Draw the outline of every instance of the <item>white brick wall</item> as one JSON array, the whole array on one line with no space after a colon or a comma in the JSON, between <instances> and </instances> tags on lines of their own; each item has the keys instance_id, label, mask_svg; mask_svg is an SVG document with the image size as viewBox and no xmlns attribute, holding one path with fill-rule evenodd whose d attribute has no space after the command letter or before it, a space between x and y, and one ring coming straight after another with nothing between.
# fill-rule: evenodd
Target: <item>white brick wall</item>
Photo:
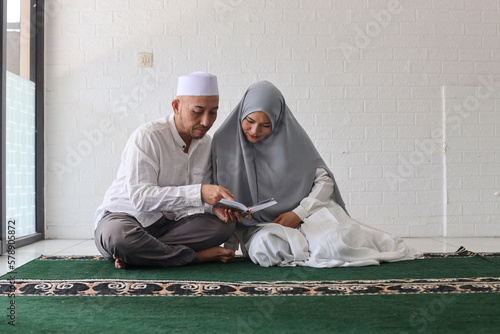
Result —
<instances>
[{"instance_id":1,"label":"white brick wall","mask_svg":"<svg viewBox=\"0 0 500 334\"><path fill-rule=\"evenodd\" d=\"M91 238L93 234L93 215L117 171L121 151L130 133L140 124L169 113L178 75L203 69L218 75L221 94L220 116L210 134L217 128L251 83L264 79L270 80L282 90L290 106L335 174L350 214L355 218L401 236L500 236L500 198L492 195L500 186L500 0L425 0L401 2L397 0L247 0L148 0L46 0L46 221L48 238ZM154 52L152 69L137 68L136 59L138 52Z\"/></svg>"}]
</instances>

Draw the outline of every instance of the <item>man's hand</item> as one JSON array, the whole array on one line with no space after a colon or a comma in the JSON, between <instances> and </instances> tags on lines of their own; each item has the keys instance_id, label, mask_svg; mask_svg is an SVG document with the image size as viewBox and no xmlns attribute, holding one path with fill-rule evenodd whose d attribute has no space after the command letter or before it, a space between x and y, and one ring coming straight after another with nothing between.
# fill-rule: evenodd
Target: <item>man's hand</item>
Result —
<instances>
[{"instance_id":1,"label":"man's hand","mask_svg":"<svg viewBox=\"0 0 500 334\"><path fill-rule=\"evenodd\" d=\"M219 208L213 208L213 214L226 223L229 223L242 222L243 219L240 213L233 211L229 209Z\"/></svg>"},{"instance_id":2,"label":"man's hand","mask_svg":"<svg viewBox=\"0 0 500 334\"><path fill-rule=\"evenodd\" d=\"M300 224L301 220L293 211L289 211L277 217L277 218L272 222L287 227L295 228Z\"/></svg>"},{"instance_id":3,"label":"man's hand","mask_svg":"<svg viewBox=\"0 0 500 334\"><path fill-rule=\"evenodd\" d=\"M234 195L230 191L223 187L216 185L206 184L202 184L201 189L201 198L203 202L210 205L214 205L223 198L230 200L233 200Z\"/></svg>"}]
</instances>

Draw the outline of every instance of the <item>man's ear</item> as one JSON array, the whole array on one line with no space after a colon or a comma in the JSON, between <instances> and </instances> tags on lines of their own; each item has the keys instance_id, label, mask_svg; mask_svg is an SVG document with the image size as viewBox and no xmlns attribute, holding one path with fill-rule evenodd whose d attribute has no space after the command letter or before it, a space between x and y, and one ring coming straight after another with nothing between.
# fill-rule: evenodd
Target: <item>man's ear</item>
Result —
<instances>
[{"instance_id":1,"label":"man's ear","mask_svg":"<svg viewBox=\"0 0 500 334\"><path fill-rule=\"evenodd\" d=\"M180 102L178 98L177 98L173 100L172 101L172 107L175 114L178 114L179 112L179 108Z\"/></svg>"}]
</instances>

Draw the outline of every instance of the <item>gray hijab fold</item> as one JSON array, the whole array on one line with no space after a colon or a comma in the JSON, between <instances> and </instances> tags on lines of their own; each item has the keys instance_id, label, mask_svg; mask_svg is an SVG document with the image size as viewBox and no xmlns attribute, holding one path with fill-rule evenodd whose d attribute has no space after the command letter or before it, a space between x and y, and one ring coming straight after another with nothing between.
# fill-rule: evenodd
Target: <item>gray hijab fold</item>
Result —
<instances>
[{"instance_id":1,"label":"gray hijab fold","mask_svg":"<svg viewBox=\"0 0 500 334\"><path fill-rule=\"evenodd\" d=\"M228 189L235 195L234 199L248 206L269 198L275 198L277 204L252 215L252 219L244 221L245 225L253 225L257 223L271 222L281 214L293 210L300 204L301 200L308 196L313 186L316 169L320 167L326 170L335 183L335 190L331 198L345 210L345 206L332 173L323 160L305 131L295 118L287 106L284 98L280 91L272 84L266 81L261 81L255 83L248 88L242 99L214 135L212 146L213 182ZM241 128L241 123L246 116L255 111L264 111L269 117L272 124L272 131L266 138L257 143L248 142Z\"/></svg>"}]
</instances>

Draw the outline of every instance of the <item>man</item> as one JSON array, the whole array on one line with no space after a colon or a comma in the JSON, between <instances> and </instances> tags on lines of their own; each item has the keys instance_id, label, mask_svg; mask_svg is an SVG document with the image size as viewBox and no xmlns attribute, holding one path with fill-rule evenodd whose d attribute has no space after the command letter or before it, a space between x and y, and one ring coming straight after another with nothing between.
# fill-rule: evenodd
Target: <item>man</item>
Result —
<instances>
[{"instance_id":1,"label":"man","mask_svg":"<svg viewBox=\"0 0 500 334\"><path fill-rule=\"evenodd\" d=\"M211 139L205 135L216 120L219 100L217 77L204 72L195 72L179 78L176 99L172 100L173 113L165 118L141 125L130 137L123 152L117 177L105 194L104 200L96 213L95 241L98 249L108 259L114 259L116 268L125 268L126 264L169 267L212 261L228 262L234 258L234 252L218 246L223 243L234 231L234 222L241 219L240 215L224 209L210 207L223 198L232 199L233 195L225 188L211 184Z\"/></svg>"}]
</instances>

